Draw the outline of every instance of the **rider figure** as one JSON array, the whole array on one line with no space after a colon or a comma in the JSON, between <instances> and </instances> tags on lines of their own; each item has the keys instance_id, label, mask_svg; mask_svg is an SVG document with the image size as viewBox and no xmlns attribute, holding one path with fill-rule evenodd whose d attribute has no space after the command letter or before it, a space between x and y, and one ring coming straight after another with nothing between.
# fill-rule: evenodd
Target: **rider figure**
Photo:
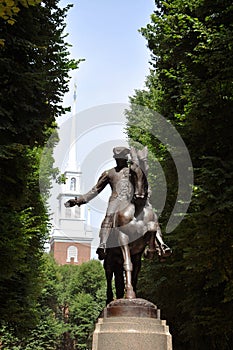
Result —
<instances>
[{"instance_id":1,"label":"rider figure","mask_svg":"<svg viewBox=\"0 0 233 350\"><path fill-rule=\"evenodd\" d=\"M139 212L146 202L148 195L148 189L146 177L139 165L134 162L128 162L128 155L130 154L130 150L125 147L115 147L113 150L113 158L115 158L116 163L116 167L102 173L95 186L87 193L78 197L73 200L68 201L70 206L78 205L79 206L88 202L95 197L109 184L111 188L112 192L110 196L106 213L104 220L102 222L99 235L100 237L100 243L97 252L100 260L103 260L106 256L106 244L112 228L118 226L116 221L119 214L123 219L124 225L128 224ZM115 215L117 211L118 215Z\"/></svg>"},{"instance_id":2,"label":"rider figure","mask_svg":"<svg viewBox=\"0 0 233 350\"><path fill-rule=\"evenodd\" d=\"M113 226L118 225L115 221L114 223L116 211L121 211L124 216L125 225L133 219L135 212L135 206L133 203L133 198L137 198L141 199L146 198L147 194L142 182L142 172L139 167L135 163L133 166L128 164L128 155L131 151L125 147L115 147L113 150L113 157L116 161L116 167L102 173L95 186L90 191L85 194L80 196L74 200L72 200L72 205L79 205L79 206L88 202L95 197L105 188L108 183L111 186L112 192L110 196L106 213L104 220L102 222L99 235L100 237L100 244L97 251L100 260L104 259L106 255L106 243ZM127 211L123 210L127 207Z\"/></svg>"}]
</instances>

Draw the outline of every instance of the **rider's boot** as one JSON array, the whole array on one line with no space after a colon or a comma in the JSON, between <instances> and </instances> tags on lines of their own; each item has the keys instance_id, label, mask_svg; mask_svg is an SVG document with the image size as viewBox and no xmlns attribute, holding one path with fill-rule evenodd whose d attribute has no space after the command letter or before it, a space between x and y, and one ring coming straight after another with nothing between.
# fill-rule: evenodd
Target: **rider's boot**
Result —
<instances>
[{"instance_id":1,"label":"rider's boot","mask_svg":"<svg viewBox=\"0 0 233 350\"><path fill-rule=\"evenodd\" d=\"M98 253L98 258L99 260L103 260L105 259L107 255L106 251L107 241L111 231L113 224L113 219L112 215L106 215L101 225L100 234L99 233L100 239L100 244L96 251L97 255Z\"/></svg>"}]
</instances>

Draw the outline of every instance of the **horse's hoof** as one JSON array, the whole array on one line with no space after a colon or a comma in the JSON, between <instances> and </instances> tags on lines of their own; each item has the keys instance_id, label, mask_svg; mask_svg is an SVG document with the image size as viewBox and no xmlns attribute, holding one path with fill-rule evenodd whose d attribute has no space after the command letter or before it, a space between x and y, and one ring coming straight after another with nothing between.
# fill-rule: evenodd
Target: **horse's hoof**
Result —
<instances>
[{"instance_id":1,"label":"horse's hoof","mask_svg":"<svg viewBox=\"0 0 233 350\"><path fill-rule=\"evenodd\" d=\"M126 291L126 299L135 299L136 297L136 295L132 288L128 289Z\"/></svg>"},{"instance_id":2,"label":"horse's hoof","mask_svg":"<svg viewBox=\"0 0 233 350\"><path fill-rule=\"evenodd\" d=\"M164 245L166 244L162 245L161 249L162 251L162 257L167 257L171 255L172 254L172 250L166 245Z\"/></svg>"}]
</instances>

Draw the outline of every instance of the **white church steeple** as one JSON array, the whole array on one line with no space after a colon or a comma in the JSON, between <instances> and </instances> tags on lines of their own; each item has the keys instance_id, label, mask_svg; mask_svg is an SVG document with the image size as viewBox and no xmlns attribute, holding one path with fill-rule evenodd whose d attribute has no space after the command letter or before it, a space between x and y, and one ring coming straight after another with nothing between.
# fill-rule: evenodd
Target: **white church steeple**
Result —
<instances>
[{"instance_id":1,"label":"white church steeple","mask_svg":"<svg viewBox=\"0 0 233 350\"><path fill-rule=\"evenodd\" d=\"M77 87L75 83L74 90L72 112L72 118L70 134L70 142L68 152L68 160L65 168L64 175L66 179L65 183L61 185L61 190L57 198L59 203L56 221L57 225L56 229L53 232L51 240L51 251L53 251L54 256L58 263L62 264L69 263L72 261L77 264L90 260L91 244L93 237L92 231L90 225L90 213L88 210L87 219L85 213L85 206L80 207L76 206L72 208L65 208L64 203L70 199L80 195L81 191L81 179L82 173L77 161L77 125L76 102L76 91ZM73 261L71 258L71 252L76 254Z\"/></svg>"},{"instance_id":2,"label":"white church steeple","mask_svg":"<svg viewBox=\"0 0 233 350\"><path fill-rule=\"evenodd\" d=\"M67 170L72 171L79 171L79 168L77 162L77 150L76 146L77 138L77 121L76 108L77 90L77 86L75 83L74 88L73 100L72 113L72 119L70 137L70 146L69 150L68 159Z\"/></svg>"},{"instance_id":3,"label":"white church steeple","mask_svg":"<svg viewBox=\"0 0 233 350\"><path fill-rule=\"evenodd\" d=\"M72 109L72 118L70 134L70 139L68 153L68 160L65 169L64 175L66 179L66 183L62 187L62 192L68 194L72 196L80 194L81 190L81 176L82 174L79 166L77 160L77 119L76 110L77 90L77 86L75 83L74 86L73 102Z\"/></svg>"}]
</instances>

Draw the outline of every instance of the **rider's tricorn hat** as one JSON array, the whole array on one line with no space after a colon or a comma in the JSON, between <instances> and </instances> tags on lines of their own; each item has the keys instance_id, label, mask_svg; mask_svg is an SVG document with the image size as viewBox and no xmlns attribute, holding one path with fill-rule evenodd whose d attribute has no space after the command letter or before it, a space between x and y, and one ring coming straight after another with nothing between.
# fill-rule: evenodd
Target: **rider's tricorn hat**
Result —
<instances>
[{"instance_id":1,"label":"rider's tricorn hat","mask_svg":"<svg viewBox=\"0 0 233 350\"><path fill-rule=\"evenodd\" d=\"M113 154L114 154L113 156L114 158L127 159L127 155L131 152L130 151L128 148L124 147L117 147L113 148Z\"/></svg>"}]
</instances>

